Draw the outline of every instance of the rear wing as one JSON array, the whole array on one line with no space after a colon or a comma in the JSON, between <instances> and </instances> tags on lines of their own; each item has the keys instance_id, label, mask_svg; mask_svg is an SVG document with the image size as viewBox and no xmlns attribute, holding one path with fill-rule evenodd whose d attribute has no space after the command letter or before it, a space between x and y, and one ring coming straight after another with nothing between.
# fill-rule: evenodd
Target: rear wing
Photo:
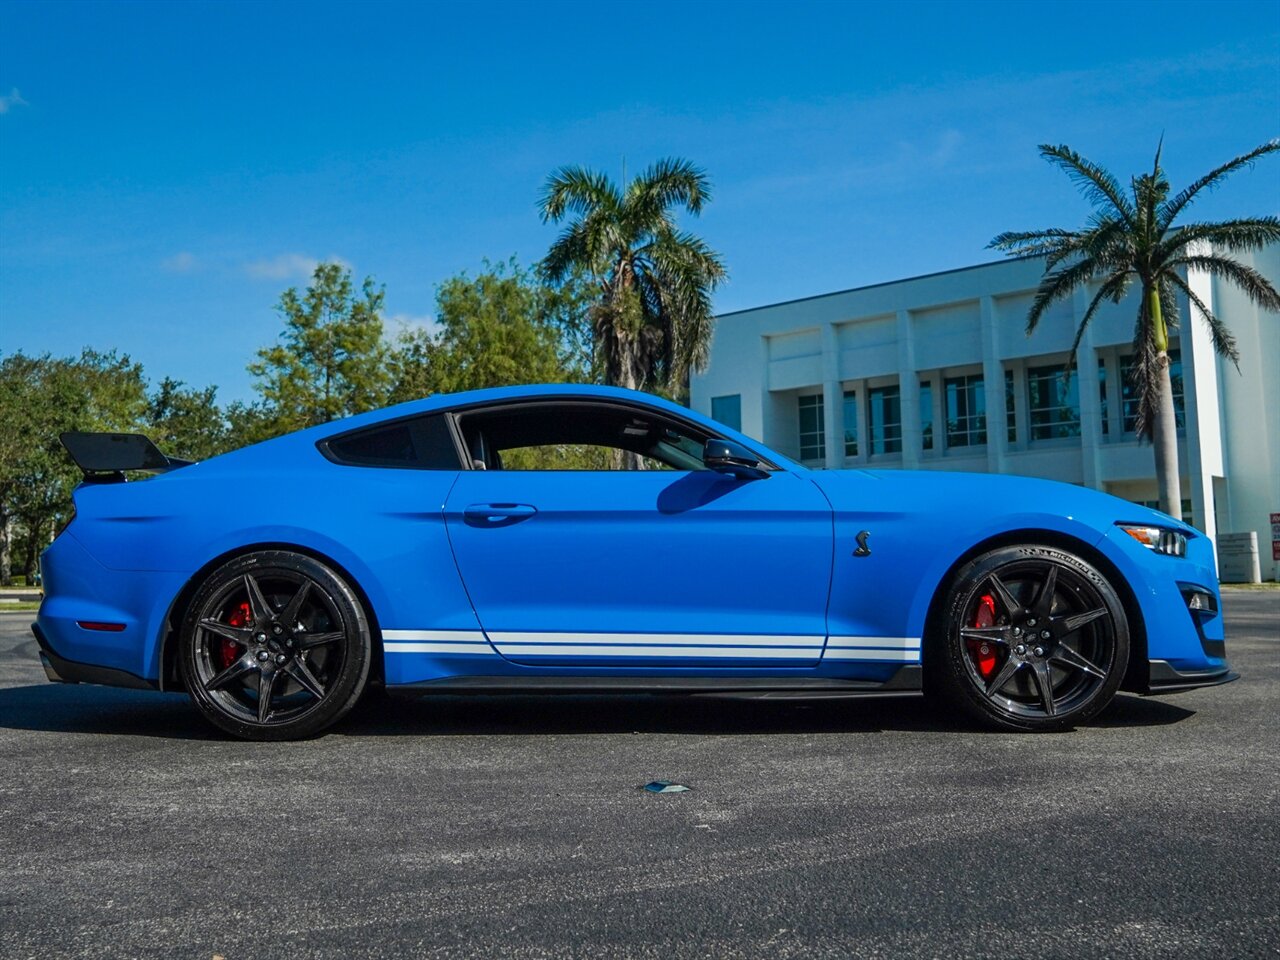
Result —
<instances>
[{"instance_id":1,"label":"rear wing","mask_svg":"<svg viewBox=\"0 0 1280 960\"><path fill-rule=\"evenodd\" d=\"M192 461L168 457L161 452L147 436L140 434L73 432L65 432L60 435L60 440L76 464L83 472L87 482L124 481L126 471L161 473L192 464Z\"/></svg>"}]
</instances>

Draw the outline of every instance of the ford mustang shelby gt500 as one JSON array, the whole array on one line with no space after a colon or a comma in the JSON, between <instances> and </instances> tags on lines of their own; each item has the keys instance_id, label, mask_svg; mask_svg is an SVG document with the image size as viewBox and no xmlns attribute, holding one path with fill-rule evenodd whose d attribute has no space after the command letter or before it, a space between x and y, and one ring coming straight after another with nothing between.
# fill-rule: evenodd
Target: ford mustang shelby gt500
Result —
<instances>
[{"instance_id":1,"label":"ford mustang shelby gt500","mask_svg":"<svg viewBox=\"0 0 1280 960\"><path fill-rule=\"evenodd\" d=\"M402 692L646 691L783 696L832 696L925 691L967 714L1007 730L1060 730L1095 716L1119 689L1151 694L1230 681L1211 543L1194 529L1149 509L1068 484L1004 476L869 470L810 471L717 422L652 396L610 388L552 385L438 396L306 430L194 464L167 459L144 436L68 433L63 441L87 477L75 494L75 516L41 558L46 595L33 626L50 679L186 691L208 720L239 737L279 740L315 734L344 716L371 683ZM137 469L160 474L143 482L121 482Z\"/></svg>"}]
</instances>

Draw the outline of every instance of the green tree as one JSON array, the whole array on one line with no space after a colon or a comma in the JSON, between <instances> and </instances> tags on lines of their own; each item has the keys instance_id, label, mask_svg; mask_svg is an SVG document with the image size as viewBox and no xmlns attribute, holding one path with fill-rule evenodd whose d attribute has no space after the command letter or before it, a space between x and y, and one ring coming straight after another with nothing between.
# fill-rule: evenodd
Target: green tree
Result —
<instances>
[{"instance_id":1,"label":"green tree","mask_svg":"<svg viewBox=\"0 0 1280 960\"><path fill-rule=\"evenodd\" d=\"M30 583L39 551L70 514L71 494L82 478L60 445L59 434L71 430L132 432L143 420L147 402L142 368L127 356L86 350L78 358L30 357L18 352L0 361L0 433L6 438L0 445L0 513L11 536L20 537L24 552L21 566ZM10 570L0 568L0 580L8 579ZM0 554L8 552L0 544Z\"/></svg>"},{"instance_id":2,"label":"green tree","mask_svg":"<svg viewBox=\"0 0 1280 960\"><path fill-rule=\"evenodd\" d=\"M12 585L11 565L13 544L18 535L18 494L28 470L32 446L42 440L37 435L38 415L46 401L38 395L39 381L38 376L47 358L39 358L17 353L0 359L0 586Z\"/></svg>"},{"instance_id":3,"label":"green tree","mask_svg":"<svg viewBox=\"0 0 1280 960\"><path fill-rule=\"evenodd\" d=\"M547 285L512 261L488 264L474 278L464 273L446 280L437 290L435 331L419 328L402 331L398 338L393 365L397 381L391 397L398 402L438 393L526 383L580 381L592 376L592 357L589 343L583 336L588 306L582 283L572 279L561 286Z\"/></svg>"},{"instance_id":4,"label":"green tree","mask_svg":"<svg viewBox=\"0 0 1280 960\"><path fill-rule=\"evenodd\" d=\"M239 401L231 401L223 411L227 427L227 450L236 449L269 439L281 434L274 411L264 402L260 400L250 403Z\"/></svg>"},{"instance_id":5,"label":"green tree","mask_svg":"<svg viewBox=\"0 0 1280 960\"><path fill-rule=\"evenodd\" d=\"M226 451L232 442L226 418L216 402L217 387L211 386L203 389L185 388L182 382L166 377L148 399L145 433L168 455L193 460L204 460Z\"/></svg>"},{"instance_id":6,"label":"green tree","mask_svg":"<svg viewBox=\"0 0 1280 960\"><path fill-rule=\"evenodd\" d=\"M699 238L679 228L672 213L675 207L697 216L711 196L706 173L684 160L666 159L654 164L621 189L603 174L577 167L563 167L549 177L539 204L544 223L570 219L541 266L550 282L559 283L581 270L597 288L592 314L593 352L605 383L630 388L680 393L691 369L702 369L707 359L714 319L711 309L711 293L727 274L719 256Z\"/></svg>"},{"instance_id":7,"label":"green tree","mask_svg":"<svg viewBox=\"0 0 1280 960\"><path fill-rule=\"evenodd\" d=\"M332 262L317 265L311 283L303 293L292 287L282 295L277 307L286 324L279 343L258 351L258 360L248 366L271 418L270 434L284 433L373 409L385 403L391 384L388 347L383 339L382 307L385 293L367 277L358 293L354 288L350 271Z\"/></svg>"},{"instance_id":8,"label":"green tree","mask_svg":"<svg viewBox=\"0 0 1280 960\"><path fill-rule=\"evenodd\" d=\"M1280 311L1280 294L1260 273L1226 254L1257 249L1280 240L1280 220L1273 216L1175 224L1200 193L1215 188L1230 174L1279 149L1280 141L1272 141L1230 160L1174 194L1160 164L1161 148L1157 147L1151 172L1132 177L1127 193L1113 174L1064 145L1040 145L1041 156L1064 171L1079 187L1095 210L1085 227L1076 230L1058 229L1000 233L989 245L1014 255L1046 257L1046 269L1027 317L1027 333L1033 332L1049 305L1083 288L1095 288L1079 324L1068 360L1068 374L1087 326L1103 302L1120 303L1132 286L1141 291L1133 343L1136 357L1132 383L1138 397L1137 432L1153 441L1160 510L1181 519L1181 492L1178 468L1176 424L1168 357L1169 330L1178 327L1177 295L1184 295L1208 327L1217 353L1239 364L1233 335L1186 282L1185 271L1201 270L1233 283L1255 303L1267 310Z\"/></svg>"}]
</instances>

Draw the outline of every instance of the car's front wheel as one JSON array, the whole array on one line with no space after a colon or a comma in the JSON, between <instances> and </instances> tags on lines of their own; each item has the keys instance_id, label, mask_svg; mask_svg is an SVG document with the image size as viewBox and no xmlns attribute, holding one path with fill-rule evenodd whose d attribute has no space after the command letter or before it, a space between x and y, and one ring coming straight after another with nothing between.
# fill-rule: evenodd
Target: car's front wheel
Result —
<instances>
[{"instance_id":1,"label":"car's front wheel","mask_svg":"<svg viewBox=\"0 0 1280 960\"><path fill-rule=\"evenodd\" d=\"M1030 731L1063 730L1096 716L1112 699L1126 671L1130 635L1123 605L1113 586L1099 570L1075 554L1046 546L1020 545L995 549L967 563L954 578L945 604L945 628L930 640L926 669L932 676L931 688L975 717L997 728Z\"/></svg>"},{"instance_id":2,"label":"car's front wheel","mask_svg":"<svg viewBox=\"0 0 1280 960\"><path fill-rule=\"evenodd\" d=\"M200 586L185 616L181 635L180 670L196 707L215 725L241 738L257 740L285 740L311 736L330 726L354 706L365 687L369 671L371 643L369 621L353 589L337 572L314 558L289 551L271 550L242 555L212 572Z\"/></svg>"}]
</instances>

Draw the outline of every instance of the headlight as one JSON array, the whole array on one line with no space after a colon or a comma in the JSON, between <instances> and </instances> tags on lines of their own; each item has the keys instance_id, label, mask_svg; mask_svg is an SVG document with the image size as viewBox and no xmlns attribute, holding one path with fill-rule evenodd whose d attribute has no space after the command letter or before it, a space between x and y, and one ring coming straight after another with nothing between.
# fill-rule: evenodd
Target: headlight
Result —
<instances>
[{"instance_id":1,"label":"headlight","mask_svg":"<svg viewBox=\"0 0 1280 960\"><path fill-rule=\"evenodd\" d=\"M1123 524L1117 524L1120 528L1148 549L1171 556L1183 557L1186 553L1186 536L1178 531L1154 526Z\"/></svg>"}]
</instances>

